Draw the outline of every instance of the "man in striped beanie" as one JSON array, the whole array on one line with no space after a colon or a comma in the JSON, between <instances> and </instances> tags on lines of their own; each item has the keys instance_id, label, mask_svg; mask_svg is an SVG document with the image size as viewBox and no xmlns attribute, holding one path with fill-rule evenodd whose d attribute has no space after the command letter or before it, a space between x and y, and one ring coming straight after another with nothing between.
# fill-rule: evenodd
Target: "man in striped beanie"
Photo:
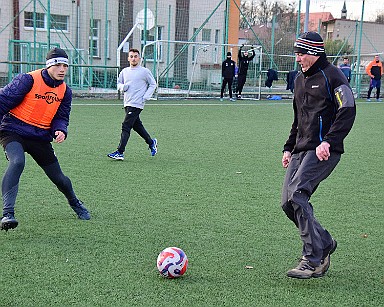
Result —
<instances>
[{"instance_id":1,"label":"man in striped beanie","mask_svg":"<svg viewBox=\"0 0 384 307\"><path fill-rule=\"evenodd\" d=\"M294 52L297 53L307 54L316 56L325 53L324 44L324 42L321 36L316 32L306 32L302 34L296 39L296 40L294 44Z\"/></svg>"},{"instance_id":2,"label":"man in striped beanie","mask_svg":"<svg viewBox=\"0 0 384 307\"><path fill-rule=\"evenodd\" d=\"M354 96L347 80L339 68L331 64L326 57L323 40L317 32L307 32L300 35L294 43L294 49L296 61L301 67L301 71L297 75L294 82L294 96L293 103L294 117L289 136L283 148L282 164L286 171L282 192L282 208L285 213L298 229L302 243L302 256L298 265L286 273L288 277L304 279L324 276L330 265L330 256L336 249L337 245L336 241L314 216L314 208L309 200L321 182L329 176L338 163L344 150L343 141L353 126L356 110ZM337 185L332 188L337 190Z\"/></svg>"}]
</instances>

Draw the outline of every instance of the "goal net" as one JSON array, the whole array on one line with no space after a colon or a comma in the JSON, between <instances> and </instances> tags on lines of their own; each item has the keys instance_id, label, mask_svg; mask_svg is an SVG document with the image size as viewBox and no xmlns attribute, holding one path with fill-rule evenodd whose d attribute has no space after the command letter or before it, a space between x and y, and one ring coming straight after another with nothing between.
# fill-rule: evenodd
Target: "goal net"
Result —
<instances>
[{"instance_id":1,"label":"goal net","mask_svg":"<svg viewBox=\"0 0 384 307\"><path fill-rule=\"evenodd\" d=\"M226 57L228 51L232 52L232 58L238 66L238 57L239 45L219 44L205 42L179 41L157 40L149 43L144 46L142 51L143 57L143 65L151 70L157 82L158 86L155 97L158 99L181 98L219 98L222 81L221 68L222 70L222 62ZM261 76L262 50L261 46L244 45L242 51L253 51L255 56L249 65L246 82L242 94L243 99L260 99L261 85ZM235 92L236 84L236 78L234 78L233 87L233 92ZM228 88L227 91L224 97L228 97Z\"/></svg>"}]
</instances>

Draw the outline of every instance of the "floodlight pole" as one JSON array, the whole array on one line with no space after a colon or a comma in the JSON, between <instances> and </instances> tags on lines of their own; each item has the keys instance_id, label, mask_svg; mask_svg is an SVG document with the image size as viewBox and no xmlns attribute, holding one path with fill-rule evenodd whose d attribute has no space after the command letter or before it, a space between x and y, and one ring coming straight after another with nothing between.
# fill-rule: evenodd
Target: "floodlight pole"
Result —
<instances>
[{"instance_id":1,"label":"floodlight pole","mask_svg":"<svg viewBox=\"0 0 384 307\"><path fill-rule=\"evenodd\" d=\"M148 26L147 25L148 21L147 20L148 0L145 0L144 3L144 21L143 38L143 45L145 46L147 42L147 30ZM146 63L146 58L144 54L142 54L142 55L144 59L143 64L145 67Z\"/></svg>"},{"instance_id":2,"label":"floodlight pole","mask_svg":"<svg viewBox=\"0 0 384 307\"><path fill-rule=\"evenodd\" d=\"M50 46L51 42L50 32L51 26L51 13L50 4L50 0L48 0L47 3L47 40L48 50L52 49L51 48Z\"/></svg>"},{"instance_id":3,"label":"floodlight pole","mask_svg":"<svg viewBox=\"0 0 384 307\"><path fill-rule=\"evenodd\" d=\"M362 39L362 35L364 16L364 10L365 0L363 0L362 3L362 11L361 15L360 26L359 41L357 63L356 67L357 69L356 73L357 77L356 84L357 93L357 97L360 98L360 88L361 84L360 67L361 66L360 61L361 47Z\"/></svg>"},{"instance_id":4,"label":"floodlight pole","mask_svg":"<svg viewBox=\"0 0 384 307\"><path fill-rule=\"evenodd\" d=\"M269 68L273 69L274 58L275 36L275 28L276 20L276 16L274 13L272 20L272 25L271 42L271 53L270 62L270 66Z\"/></svg>"},{"instance_id":5,"label":"floodlight pole","mask_svg":"<svg viewBox=\"0 0 384 307\"><path fill-rule=\"evenodd\" d=\"M297 39L300 33L301 14L301 0L299 0L298 9L297 21L296 30L296 37ZM298 65L295 59L294 62L294 70L297 70L297 65Z\"/></svg>"},{"instance_id":6,"label":"floodlight pole","mask_svg":"<svg viewBox=\"0 0 384 307\"><path fill-rule=\"evenodd\" d=\"M306 11L305 15L304 28L304 32L308 32L309 15L310 0L306 0Z\"/></svg>"}]
</instances>

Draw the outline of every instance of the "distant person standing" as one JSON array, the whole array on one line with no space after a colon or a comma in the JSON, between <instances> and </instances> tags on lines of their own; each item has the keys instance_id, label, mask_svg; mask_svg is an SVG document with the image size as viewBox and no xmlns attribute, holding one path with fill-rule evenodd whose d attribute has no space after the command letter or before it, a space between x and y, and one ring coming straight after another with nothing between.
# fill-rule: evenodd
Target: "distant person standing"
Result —
<instances>
[{"instance_id":1,"label":"distant person standing","mask_svg":"<svg viewBox=\"0 0 384 307\"><path fill-rule=\"evenodd\" d=\"M235 99L233 99L232 92L232 87L233 79L235 76L235 71L236 63L232 60L231 56L231 52L227 52L227 58L222 63L222 79L223 77L222 83L220 99L220 101L223 101L224 93L226 87L228 84L228 86L230 101L235 101Z\"/></svg>"},{"instance_id":2,"label":"distant person standing","mask_svg":"<svg viewBox=\"0 0 384 307\"><path fill-rule=\"evenodd\" d=\"M235 92L237 93L237 99L241 99L242 98L241 94L246 80L249 64L253 59L255 57L255 53L252 49L252 51L244 51L244 55L242 49L244 46L243 44L239 49L238 57L239 59L238 78L237 83L238 81L237 87Z\"/></svg>"},{"instance_id":3,"label":"distant person standing","mask_svg":"<svg viewBox=\"0 0 384 307\"><path fill-rule=\"evenodd\" d=\"M376 100L378 101L382 101L382 99L380 99L381 77L384 74L383 67L378 55L374 56L374 60L370 62L366 68L366 72L369 76L371 78L370 81L368 93L367 97L367 101L371 101L371 99L370 99L373 88L376 88Z\"/></svg>"},{"instance_id":4,"label":"distant person standing","mask_svg":"<svg viewBox=\"0 0 384 307\"><path fill-rule=\"evenodd\" d=\"M122 130L119 144L116 151L109 154L107 156L115 160L124 160L124 154L130 135L132 129L142 137L148 145L152 156L155 156L157 152L157 139L152 139L151 137L144 127L140 118L140 113L143 111L146 100L150 99L156 88L156 82L151 72L147 68L140 66L140 52L136 49L130 49L128 55L128 59L130 66L123 69L119 75L117 85L118 90L124 91L124 100L125 118L122 124Z\"/></svg>"},{"instance_id":5,"label":"distant person standing","mask_svg":"<svg viewBox=\"0 0 384 307\"><path fill-rule=\"evenodd\" d=\"M58 189L67 199L70 206L81 220L90 220L90 214L83 204L77 197L73 189L71 181L62 171L51 143L53 139L58 145L66 140L72 101L72 90L63 82L68 70L68 57L65 51L59 48L54 48L47 53L46 62L46 68L37 70L27 73L17 75L10 83L0 90L0 142L4 148L5 154L8 161L8 166L4 174L2 182L3 215L0 229L7 230L18 227L18 222L15 218L14 213L20 178L25 168L25 153L29 154L41 168Z\"/></svg>"},{"instance_id":6,"label":"distant person standing","mask_svg":"<svg viewBox=\"0 0 384 307\"><path fill-rule=\"evenodd\" d=\"M349 63L349 59L346 57L343 58L343 63L339 65L339 67L343 73L346 77L349 83L351 80L351 67Z\"/></svg>"}]
</instances>

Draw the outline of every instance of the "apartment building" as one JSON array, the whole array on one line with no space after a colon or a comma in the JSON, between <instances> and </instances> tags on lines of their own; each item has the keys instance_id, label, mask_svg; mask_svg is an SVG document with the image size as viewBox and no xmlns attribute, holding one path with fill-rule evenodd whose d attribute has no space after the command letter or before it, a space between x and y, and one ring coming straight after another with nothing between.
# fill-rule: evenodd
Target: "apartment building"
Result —
<instances>
[{"instance_id":1,"label":"apartment building","mask_svg":"<svg viewBox=\"0 0 384 307\"><path fill-rule=\"evenodd\" d=\"M238 23L238 14L232 14L237 16L237 25L228 21L230 5L233 1L226 0L209 2L202 0L70 0L63 1L40 0L3 0L0 10L0 51L0 85L4 85L16 74L44 66L46 52L50 47L59 46L68 52L72 66L71 79L68 83L76 87L91 87L100 82L101 86L112 87L116 85L109 75L116 75L115 71L127 66L127 53L130 46L142 50L146 44L144 57L146 66L154 71L165 69L177 57L168 73L172 73L172 78L187 78L191 73L192 66L198 47L191 46L183 50L185 44L177 42L191 41L196 43L217 44L228 42L237 35ZM221 51L217 47L204 54L205 58L201 58L199 62L222 63ZM119 52L118 47L130 35ZM150 43L156 40L162 41L155 46ZM143 16L147 19L144 25ZM236 32L231 30L237 26ZM147 31L143 30L147 25Z\"/></svg>"}]
</instances>

